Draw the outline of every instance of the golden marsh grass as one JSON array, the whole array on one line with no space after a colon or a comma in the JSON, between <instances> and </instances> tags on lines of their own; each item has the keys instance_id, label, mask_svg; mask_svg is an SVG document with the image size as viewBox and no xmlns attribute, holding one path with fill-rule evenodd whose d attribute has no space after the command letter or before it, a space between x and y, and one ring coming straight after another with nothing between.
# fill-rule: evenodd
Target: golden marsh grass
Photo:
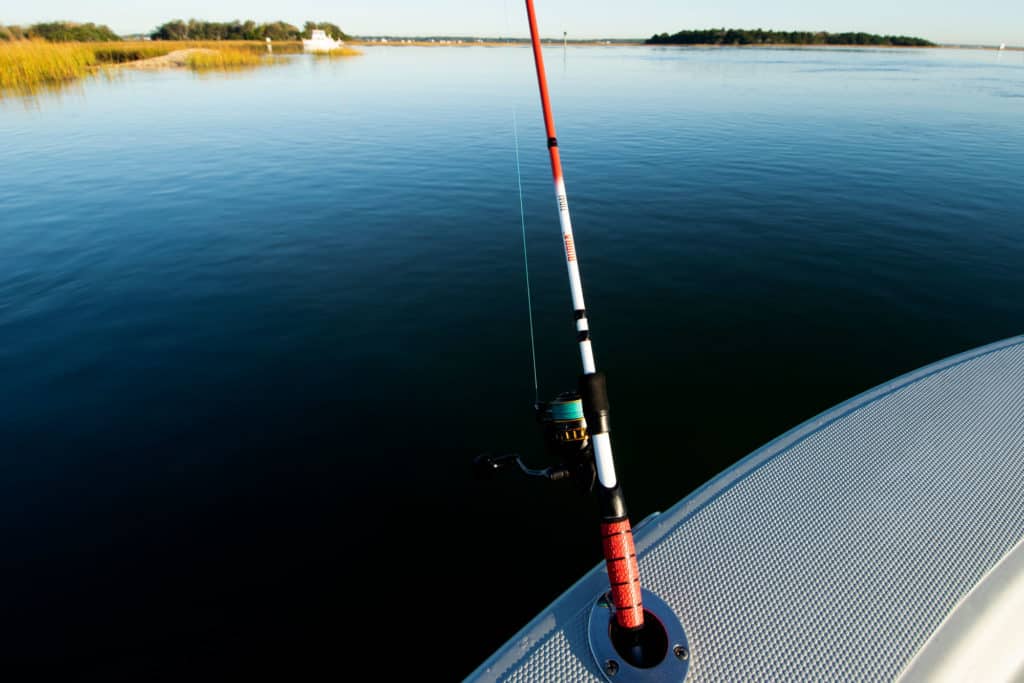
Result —
<instances>
[{"instance_id":1,"label":"golden marsh grass","mask_svg":"<svg viewBox=\"0 0 1024 683\"><path fill-rule=\"evenodd\" d=\"M206 49L192 53L187 56L187 64L192 70L199 71L227 69L245 67L253 67L261 65L265 60L264 56L250 50L231 48L215 50Z\"/></svg>"},{"instance_id":2,"label":"golden marsh grass","mask_svg":"<svg viewBox=\"0 0 1024 683\"><path fill-rule=\"evenodd\" d=\"M146 41L134 41L132 42L117 42L81 44L93 50L98 64L118 64L163 56L178 48L172 43L166 43Z\"/></svg>"},{"instance_id":3,"label":"golden marsh grass","mask_svg":"<svg viewBox=\"0 0 1024 683\"><path fill-rule=\"evenodd\" d=\"M312 53L319 58L334 58L360 56L364 54L364 53L356 49L347 46L325 51L320 51Z\"/></svg>"},{"instance_id":4,"label":"golden marsh grass","mask_svg":"<svg viewBox=\"0 0 1024 683\"><path fill-rule=\"evenodd\" d=\"M65 82L84 77L89 74L97 62L96 56L92 49L82 44L72 43L57 44L40 41L18 41L0 44L0 91L8 90L20 93L33 92L44 85Z\"/></svg>"},{"instance_id":5,"label":"golden marsh grass","mask_svg":"<svg viewBox=\"0 0 1024 683\"><path fill-rule=\"evenodd\" d=\"M267 43L257 41L132 41L85 43L51 43L39 40L0 41L0 98L5 94L32 94L44 87L57 87L97 72L104 66L114 66L161 57L180 50L197 49L216 51L208 53L194 53L186 58L186 65L196 70L227 69L280 62L277 55L301 52L301 42L281 42L273 44L274 59L268 59Z\"/></svg>"}]
</instances>

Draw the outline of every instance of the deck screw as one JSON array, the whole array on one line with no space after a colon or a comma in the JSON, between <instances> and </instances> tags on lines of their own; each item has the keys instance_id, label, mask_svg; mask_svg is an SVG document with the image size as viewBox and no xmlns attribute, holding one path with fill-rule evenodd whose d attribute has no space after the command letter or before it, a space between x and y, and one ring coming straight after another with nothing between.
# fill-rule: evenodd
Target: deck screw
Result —
<instances>
[{"instance_id":1,"label":"deck screw","mask_svg":"<svg viewBox=\"0 0 1024 683\"><path fill-rule=\"evenodd\" d=\"M688 651L684 646L680 645L674 645L673 651L676 657L680 660L687 660L689 655Z\"/></svg>"},{"instance_id":2,"label":"deck screw","mask_svg":"<svg viewBox=\"0 0 1024 683\"><path fill-rule=\"evenodd\" d=\"M619 666L617 662L613 659L608 659L605 664L605 671L607 675L611 676L615 676L619 670Z\"/></svg>"}]
</instances>

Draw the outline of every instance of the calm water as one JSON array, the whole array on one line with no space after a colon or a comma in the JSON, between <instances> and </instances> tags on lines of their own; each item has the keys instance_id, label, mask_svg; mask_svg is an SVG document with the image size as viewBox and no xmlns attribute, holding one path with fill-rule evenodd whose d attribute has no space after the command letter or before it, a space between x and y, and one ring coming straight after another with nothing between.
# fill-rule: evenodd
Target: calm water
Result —
<instances>
[{"instance_id":1,"label":"calm water","mask_svg":"<svg viewBox=\"0 0 1024 683\"><path fill-rule=\"evenodd\" d=\"M132 72L33 100L0 100L0 528L4 662L35 667L67 666L82 680L206 679L273 670L301 678L341 677L366 657L403 679L428 674L459 680L600 558L592 503L569 487L512 480L475 482L468 462L480 449L537 453L513 145L513 116L518 116L542 397L575 386L578 359L530 55L526 49L377 49L356 60L292 64L230 76ZM730 463L806 418L885 379L956 352L1019 333L1024 324L1024 63L1020 52L576 48L547 57L599 366L609 373L618 464L635 520L664 509Z\"/></svg>"}]
</instances>

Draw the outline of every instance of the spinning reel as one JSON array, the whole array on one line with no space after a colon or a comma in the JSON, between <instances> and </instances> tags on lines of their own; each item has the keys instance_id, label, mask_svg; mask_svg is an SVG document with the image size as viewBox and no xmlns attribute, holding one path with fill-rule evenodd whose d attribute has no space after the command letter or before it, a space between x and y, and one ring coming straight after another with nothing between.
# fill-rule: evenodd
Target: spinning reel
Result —
<instances>
[{"instance_id":1,"label":"spinning reel","mask_svg":"<svg viewBox=\"0 0 1024 683\"><path fill-rule=\"evenodd\" d=\"M593 448L583 410L582 400L577 392L563 392L550 402L539 402L534 405L536 419L541 428L546 456L551 465L542 469L529 468L523 461L520 455L514 453L499 455L485 453L474 459L474 466L479 476L489 476L500 470L516 467L524 476L557 481L572 479L585 492L590 492L593 488L596 477Z\"/></svg>"}]
</instances>

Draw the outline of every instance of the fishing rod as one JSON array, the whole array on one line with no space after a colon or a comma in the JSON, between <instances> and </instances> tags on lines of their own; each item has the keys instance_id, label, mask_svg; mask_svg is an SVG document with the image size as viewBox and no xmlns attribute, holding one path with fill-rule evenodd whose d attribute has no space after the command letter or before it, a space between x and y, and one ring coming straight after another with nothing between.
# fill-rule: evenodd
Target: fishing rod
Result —
<instances>
[{"instance_id":1,"label":"fishing rod","mask_svg":"<svg viewBox=\"0 0 1024 683\"><path fill-rule=\"evenodd\" d=\"M543 431L545 450L554 465L544 468L529 468L518 454L478 456L474 461L479 475L487 476L505 468L518 469L520 473L535 480L574 481L584 492L597 494L602 547L609 587L593 600L587 626L588 640L595 665L609 683L632 683L642 681L685 680L689 666L688 641L681 622L668 604L657 594L642 588L633 532L614 461L610 436L609 405L605 375L597 370L593 349L560 154L533 0L525 0L551 167L582 368L576 391L562 393L550 402L539 402L528 267L526 257L526 229L522 198L518 135L516 131L516 168L519 184L527 297L530 313L535 398L534 411Z\"/></svg>"},{"instance_id":2,"label":"fishing rod","mask_svg":"<svg viewBox=\"0 0 1024 683\"><path fill-rule=\"evenodd\" d=\"M641 588L639 568L631 524L616 471L610 436L609 405L605 375L597 370L593 349L561 160L533 0L525 0L562 237L582 369L576 391L563 393L547 403L535 399L534 410L543 432L546 454L555 464L545 468L530 468L518 454L480 455L473 461L479 474L485 476L510 467L530 478L551 481L573 480L585 493L595 492L598 503L602 549L610 587L594 603L588 625L591 650L606 678L626 683L636 680L650 680L651 675L683 680L688 665L685 633L674 614L659 596ZM670 640L675 657L667 657ZM534 385L536 393L536 362L534 353ZM518 132L516 136L517 175L518 171ZM527 297L529 302L529 274L527 265ZM525 262L525 217L523 227ZM533 339L531 314L531 349Z\"/></svg>"},{"instance_id":3,"label":"fishing rod","mask_svg":"<svg viewBox=\"0 0 1024 683\"><path fill-rule=\"evenodd\" d=\"M591 443L597 478L596 492L600 506L602 547L610 583L610 596L617 626L625 632L640 631L645 624L639 570L631 527L621 486L616 474L610 437L609 406L605 375L597 371L584 299L579 263L573 235L572 224L544 63L542 47L533 0L526 0L533 52L541 101L575 319L583 373L579 379L579 394L586 433ZM573 402L559 401L555 410L562 413L561 417L575 417Z\"/></svg>"}]
</instances>

